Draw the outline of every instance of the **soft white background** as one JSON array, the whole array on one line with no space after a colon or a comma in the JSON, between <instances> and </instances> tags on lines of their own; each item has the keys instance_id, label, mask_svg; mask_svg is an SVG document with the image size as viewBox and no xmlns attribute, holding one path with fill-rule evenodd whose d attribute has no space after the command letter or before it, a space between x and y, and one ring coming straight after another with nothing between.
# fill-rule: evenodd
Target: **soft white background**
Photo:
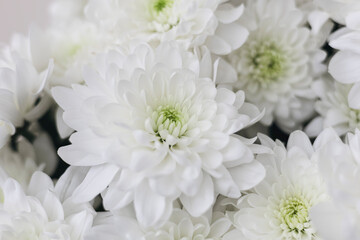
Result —
<instances>
[{"instance_id":1,"label":"soft white background","mask_svg":"<svg viewBox=\"0 0 360 240\"><path fill-rule=\"evenodd\" d=\"M48 5L53 0L0 0L0 42L7 43L10 39L11 33L18 32L22 33L27 34L29 26L34 23L42 27L46 26L47 22L48 10Z\"/></svg>"}]
</instances>

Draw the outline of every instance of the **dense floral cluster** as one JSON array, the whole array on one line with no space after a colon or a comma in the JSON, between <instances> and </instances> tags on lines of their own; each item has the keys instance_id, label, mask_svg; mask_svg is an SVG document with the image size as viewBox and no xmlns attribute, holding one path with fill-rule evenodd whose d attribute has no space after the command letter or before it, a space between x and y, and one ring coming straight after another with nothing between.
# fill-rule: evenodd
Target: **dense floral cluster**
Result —
<instances>
[{"instance_id":1,"label":"dense floral cluster","mask_svg":"<svg viewBox=\"0 0 360 240\"><path fill-rule=\"evenodd\" d=\"M78 0L54 0L51 5L49 26L45 29L32 26L27 37L16 33L8 44L0 45L0 239L5 240L257 240L360 240L360 70L360 3L356 0Z\"/></svg>"}]
</instances>

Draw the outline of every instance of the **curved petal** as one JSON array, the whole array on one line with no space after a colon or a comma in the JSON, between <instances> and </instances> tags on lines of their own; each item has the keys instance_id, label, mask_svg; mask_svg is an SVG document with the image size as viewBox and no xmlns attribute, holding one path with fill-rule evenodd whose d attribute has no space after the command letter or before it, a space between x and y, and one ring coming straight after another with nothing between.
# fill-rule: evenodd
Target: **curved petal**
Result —
<instances>
[{"instance_id":1,"label":"curved petal","mask_svg":"<svg viewBox=\"0 0 360 240\"><path fill-rule=\"evenodd\" d=\"M109 184L119 169L114 165L106 164L102 164L104 165L95 166L90 169L85 178L83 182L74 190L73 195L73 201L78 203L85 202L92 200L95 196L102 192Z\"/></svg>"},{"instance_id":2,"label":"curved petal","mask_svg":"<svg viewBox=\"0 0 360 240\"><path fill-rule=\"evenodd\" d=\"M210 176L206 174L205 174L203 178L203 181L199 191L197 194L191 197L187 196L183 194L180 197L180 199L185 208L192 216L197 217L201 216L203 214L208 210L209 210L214 203L215 199L214 188L213 182Z\"/></svg>"},{"instance_id":3,"label":"curved petal","mask_svg":"<svg viewBox=\"0 0 360 240\"><path fill-rule=\"evenodd\" d=\"M340 51L332 58L329 64L329 71L332 76L338 81L345 84L355 83L355 82L359 81L360 75L360 54L353 53L348 51Z\"/></svg>"}]
</instances>

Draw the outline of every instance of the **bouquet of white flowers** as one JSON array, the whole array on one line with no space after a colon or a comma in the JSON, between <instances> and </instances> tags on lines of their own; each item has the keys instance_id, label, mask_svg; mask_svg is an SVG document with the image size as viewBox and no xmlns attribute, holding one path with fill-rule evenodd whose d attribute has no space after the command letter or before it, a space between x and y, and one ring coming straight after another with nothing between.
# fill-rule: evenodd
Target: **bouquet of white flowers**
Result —
<instances>
[{"instance_id":1,"label":"bouquet of white flowers","mask_svg":"<svg viewBox=\"0 0 360 240\"><path fill-rule=\"evenodd\" d=\"M51 3L49 27L42 29L32 25L28 35L15 34L9 43L0 46L0 240L310 240L360 240L360 69L360 1L356 0L55 0Z\"/></svg>"}]
</instances>

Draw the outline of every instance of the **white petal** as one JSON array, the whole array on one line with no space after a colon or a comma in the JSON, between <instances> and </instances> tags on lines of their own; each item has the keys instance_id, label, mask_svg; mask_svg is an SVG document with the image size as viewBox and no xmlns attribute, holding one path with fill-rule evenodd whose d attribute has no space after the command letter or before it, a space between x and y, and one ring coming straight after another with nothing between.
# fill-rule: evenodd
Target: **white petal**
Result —
<instances>
[{"instance_id":1,"label":"white petal","mask_svg":"<svg viewBox=\"0 0 360 240\"><path fill-rule=\"evenodd\" d=\"M140 224L145 227L153 226L158 225L165 221L169 218L172 211L172 201L164 197L153 192L147 184L142 184L140 188L140 185L135 191L134 201L134 205L136 213L136 216Z\"/></svg>"},{"instance_id":2,"label":"white petal","mask_svg":"<svg viewBox=\"0 0 360 240\"><path fill-rule=\"evenodd\" d=\"M91 167L84 180L73 192L73 202L84 202L92 200L95 196L102 192L109 184L112 180L115 175L118 171L118 167L114 165L106 164L97 166Z\"/></svg>"},{"instance_id":3,"label":"white petal","mask_svg":"<svg viewBox=\"0 0 360 240\"><path fill-rule=\"evenodd\" d=\"M210 236L216 238L216 237L221 238L223 234L224 234L229 230L232 225L231 221L229 219L225 218L221 218L216 221L211 225L210 232L208 236Z\"/></svg>"},{"instance_id":4,"label":"white petal","mask_svg":"<svg viewBox=\"0 0 360 240\"><path fill-rule=\"evenodd\" d=\"M24 60L19 60L16 64L16 77L17 75L16 87L15 91L17 100L18 107L22 113L26 113L30 104L36 99L33 99L33 90L34 92L33 86L38 74L37 73L33 66L28 62Z\"/></svg>"},{"instance_id":5,"label":"white petal","mask_svg":"<svg viewBox=\"0 0 360 240\"><path fill-rule=\"evenodd\" d=\"M237 81L237 73L233 67L228 63L224 60L220 58L219 58L215 61L214 66L214 77L215 81L217 84L224 83L233 83Z\"/></svg>"},{"instance_id":6,"label":"white petal","mask_svg":"<svg viewBox=\"0 0 360 240\"><path fill-rule=\"evenodd\" d=\"M265 170L263 166L258 162L257 161L253 161L253 162L245 164L240 165L240 166L229 169L229 171L235 182L241 191L242 190L247 190L255 186L262 181L265 176Z\"/></svg>"},{"instance_id":7,"label":"white petal","mask_svg":"<svg viewBox=\"0 0 360 240\"><path fill-rule=\"evenodd\" d=\"M230 45L232 51L238 48L244 44L248 37L249 33L247 29L236 23L226 24L222 24L220 23L217 29L215 34L223 40L227 42L226 43ZM231 52L227 52L226 51L217 54L228 54Z\"/></svg>"},{"instance_id":8,"label":"white petal","mask_svg":"<svg viewBox=\"0 0 360 240\"><path fill-rule=\"evenodd\" d=\"M315 150L320 148L327 144L328 143L335 140L336 141L339 143L341 143L341 141L338 135L335 131L334 129L330 128L326 128L326 129L322 131L316 139L313 145Z\"/></svg>"},{"instance_id":9,"label":"white petal","mask_svg":"<svg viewBox=\"0 0 360 240\"><path fill-rule=\"evenodd\" d=\"M351 89L348 95L348 99L349 107L355 109L360 109L360 83L356 83Z\"/></svg>"},{"instance_id":10,"label":"white petal","mask_svg":"<svg viewBox=\"0 0 360 240\"><path fill-rule=\"evenodd\" d=\"M167 153L164 151L156 151L149 149L144 148L134 149L131 156L130 169L131 169L135 171L141 171L155 166L161 162L163 160Z\"/></svg>"},{"instance_id":11,"label":"white petal","mask_svg":"<svg viewBox=\"0 0 360 240\"><path fill-rule=\"evenodd\" d=\"M217 151L213 150L210 150L206 152L200 154L202 160L203 166L207 169L215 169L221 165L223 161L223 157L221 153Z\"/></svg>"},{"instance_id":12,"label":"white petal","mask_svg":"<svg viewBox=\"0 0 360 240\"><path fill-rule=\"evenodd\" d=\"M29 194L35 196L42 193L43 191L47 191L49 189L54 189L54 185L50 177L42 172L37 171L32 175L27 191Z\"/></svg>"},{"instance_id":13,"label":"white petal","mask_svg":"<svg viewBox=\"0 0 360 240\"><path fill-rule=\"evenodd\" d=\"M91 228L93 222L93 218L92 214L86 211L82 211L82 212L72 215L68 218L67 217L67 222L68 222L71 227L72 225L71 239L82 239L85 235Z\"/></svg>"},{"instance_id":14,"label":"white petal","mask_svg":"<svg viewBox=\"0 0 360 240\"><path fill-rule=\"evenodd\" d=\"M304 130L309 137L314 137L318 136L324 127L323 118L321 117L316 117L306 126Z\"/></svg>"},{"instance_id":15,"label":"white petal","mask_svg":"<svg viewBox=\"0 0 360 240\"><path fill-rule=\"evenodd\" d=\"M350 12L346 17L346 26L350 28L351 29L353 29L360 30L360 12L358 11L354 12Z\"/></svg>"},{"instance_id":16,"label":"white petal","mask_svg":"<svg viewBox=\"0 0 360 240\"><path fill-rule=\"evenodd\" d=\"M179 189L177 189L176 184L174 177L175 176L170 175L168 176L163 176L152 178L149 179L149 184L151 189L155 192L164 196L176 198L179 194Z\"/></svg>"},{"instance_id":17,"label":"white petal","mask_svg":"<svg viewBox=\"0 0 360 240\"><path fill-rule=\"evenodd\" d=\"M214 186L211 178L209 175L205 174L203 178L203 181L199 191L195 196L191 197L189 197L183 194L180 197L180 199L185 208L192 216L197 217L201 216L203 214L209 209L210 209L213 204L215 200L214 193Z\"/></svg>"},{"instance_id":18,"label":"white petal","mask_svg":"<svg viewBox=\"0 0 360 240\"><path fill-rule=\"evenodd\" d=\"M330 202L325 202L317 205L312 208L310 212L310 216L317 231L322 238L328 240L333 240L344 239L343 237L347 235L343 231L346 220L343 218L345 217L341 212L341 210L338 210L334 203Z\"/></svg>"},{"instance_id":19,"label":"white petal","mask_svg":"<svg viewBox=\"0 0 360 240\"><path fill-rule=\"evenodd\" d=\"M45 195L43 203L43 206L47 213L48 217L50 221L63 220L64 220L64 212L62 204L54 193L54 192L48 190Z\"/></svg>"},{"instance_id":20,"label":"white petal","mask_svg":"<svg viewBox=\"0 0 360 240\"><path fill-rule=\"evenodd\" d=\"M72 89L64 87L55 87L51 89L51 91L52 95L57 103L59 104L61 108L66 110L74 108L79 109L81 109L81 105L80 102L77 101L78 97L77 95Z\"/></svg>"},{"instance_id":21,"label":"white petal","mask_svg":"<svg viewBox=\"0 0 360 240\"><path fill-rule=\"evenodd\" d=\"M19 127L23 125L23 119L16 105L14 100L15 96L13 92L7 91L9 90L0 89L0 119L8 121L12 123L15 127Z\"/></svg>"},{"instance_id":22,"label":"white petal","mask_svg":"<svg viewBox=\"0 0 360 240\"><path fill-rule=\"evenodd\" d=\"M116 185L110 185L102 194L104 208L107 210L115 210L123 208L134 200L132 191L123 191L120 189L118 189Z\"/></svg>"},{"instance_id":23,"label":"white petal","mask_svg":"<svg viewBox=\"0 0 360 240\"><path fill-rule=\"evenodd\" d=\"M62 139L69 137L74 130L68 126L66 124L64 120L63 119L63 111L59 106L56 111L56 119L55 119L57 130L59 134Z\"/></svg>"},{"instance_id":24,"label":"white petal","mask_svg":"<svg viewBox=\"0 0 360 240\"><path fill-rule=\"evenodd\" d=\"M318 34L323 26L328 20L329 18L329 14L323 11L313 11L309 14L308 19L313 34Z\"/></svg>"},{"instance_id":25,"label":"white petal","mask_svg":"<svg viewBox=\"0 0 360 240\"><path fill-rule=\"evenodd\" d=\"M241 194L238 187L233 180L233 178L225 167L221 167L221 168L217 170L220 174L221 172L221 177L219 178L213 178L216 192L230 198L238 198L242 195Z\"/></svg>"},{"instance_id":26,"label":"white petal","mask_svg":"<svg viewBox=\"0 0 360 240\"><path fill-rule=\"evenodd\" d=\"M227 23L231 23L237 20L243 13L244 9L244 5L242 4L236 7L235 7L230 4L221 4L217 9L215 13L215 14L218 18L220 22L225 24Z\"/></svg>"},{"instance_id":27,"label":"white petal","mask_svg":"<svg viewBox=\"0 0 360 240\"><path fill-rule=\"evenodd\" d=\"M57 182L56 181L55 191L60 200L63 202L71 196L76 188L78 187L85 178L87 173L88 173L89 169L88 167L77 167L71 166L66 169L66 170L64 174L59 178Z\"/></svg>"},{"instance_id":28,"label":"white petal","mask_svg":"<svg viewBox=\"0 0 360 240\"><path fill-rule=\"evenodd\" d=\"M342 50L343 51L347 51L354 52L358 54L360 54L360 47L358 44L358 43L360 40L360 33L357 31L352 31L350 32L349 32L331 40L330 44L333 48Z\"/></svg>"},{"instance_id":29,"label":"white petal","mask_svg":"<svg viewBox=\"0 0 360 240\"><path fill-rule=\"evenodd\" d=\"M345 84L353 83L357 82L360 76L360 68L358 67L360 64L360 54L353 53L348 51L340 51L332 58L329 64L329 71L332 76L338 81Z\"/></svg>"},{"instance_id":30,"label":"white petal","mask_svg":"<svg viewBox=\"0 0 360 240\"><path fill-rule=\"evenodd\" d=\"M30 207L25 194L19 183L12 179L8 179L4 184L2 187L3 192L4 196L4 209L5 209L10 212L16 213L17 212L25 211L26 212L30 212Z\"/></svg>"},{"instance_id":31,"label":"white petal","mask_svg":"<svg viewBox=\"0 0 360 240\"><path fill-rule=\"evenodd\" d=\"M304 132L300 131L296 131L292 133L291 133L289 137L287 145L287 149L289 150L293 147L297 147L301 149L306 153L309 158L312 156L314 151L311 143L309 138L308 137Z\"/></svg>"},{"instance_id":32,"label":"white petal","mask_svg":"<svg viewBox=\"0 0 360 240\"><path fill-rule=\"evenodd\" d=\"M236 97L236 96L233 92L228 89L224 88L218 88L217 92L216 99L218 102L227 103L225 104L233 105L235 101Z\"/></svg>"},{"instance_id":33,"label":"white petal","mask_svg":"<svg viewBox=\"0 0 360 240\"><path fill-rule=\"evenodd\" d=\"M227 54L232 51L231 45L221 38L221 37L215 35L213 36L209 36L206 41L206 46L214 53L219 55L223 55Z\"/></svg>"}]
</instances>

